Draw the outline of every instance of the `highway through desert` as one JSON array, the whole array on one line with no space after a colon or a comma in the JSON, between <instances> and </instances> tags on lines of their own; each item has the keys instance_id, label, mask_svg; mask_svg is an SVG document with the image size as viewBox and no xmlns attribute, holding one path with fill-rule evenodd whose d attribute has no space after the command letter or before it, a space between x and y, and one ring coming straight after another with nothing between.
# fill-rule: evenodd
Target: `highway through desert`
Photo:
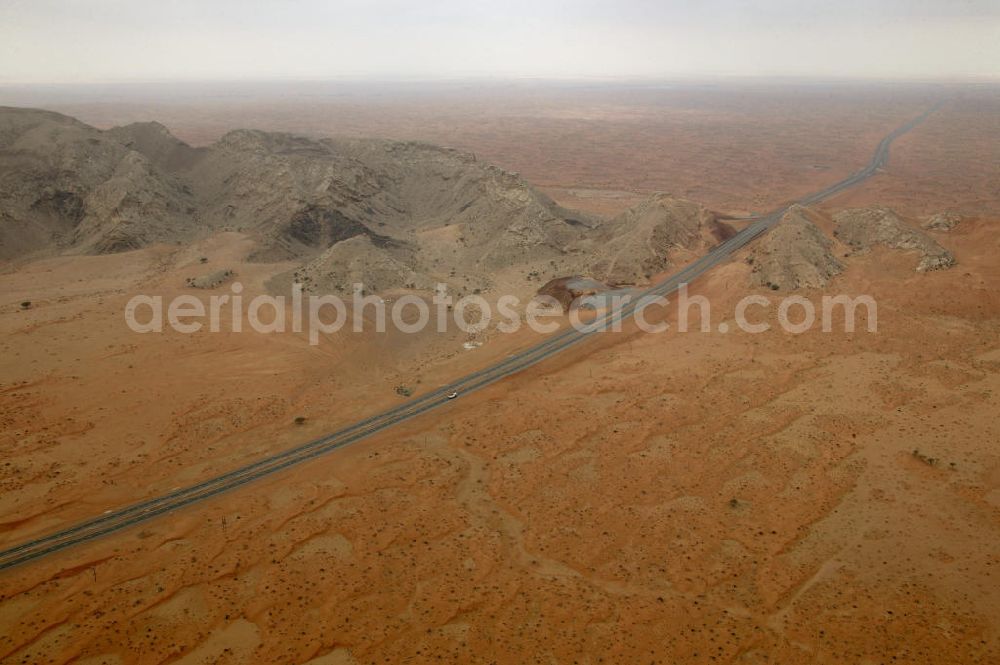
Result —
<instances>
[{"instance_id":1,"label":"highway through desert","mask_svg":"<svg viewBox=\"0 0 1000 665\"><path fill-rule=\"evenodd\" d=\"M790 203L753 222L677 273L636 295L618 308L603 312L585 327L570 327L527 349L510 356L498 363L468 375L389 410L367 418L348 427L191 486L112 511L98 517L12 547L0 552L0 569L7 569L126 528L187 506L328 453L449 403L456 392L458 398L526 369L607 329L609 324L617 318L627 320L650 299L666 296L732 257L734 253L774 226L790 206L815 204L869 179L886 165L893 141L915 127L937 109L938 105L891 132L878 145L870 162L862 169L827 188Z\"/></svg>"}]
</instances>

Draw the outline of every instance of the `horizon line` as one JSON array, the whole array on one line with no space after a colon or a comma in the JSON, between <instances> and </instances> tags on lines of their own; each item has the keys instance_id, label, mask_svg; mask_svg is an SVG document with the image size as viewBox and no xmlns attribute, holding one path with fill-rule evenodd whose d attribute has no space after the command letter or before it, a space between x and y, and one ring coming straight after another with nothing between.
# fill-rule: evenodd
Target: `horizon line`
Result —
<instances>
[{"instance_id":1,"label":"horizon line","mask_svg":"<svg viewBox=\"0 0 1000 665\"><path fill-rule=\"evenodd\" d=\"M890 75L770 73L736 73L712 72L683 74L643 75L637 74L547 75L486 73L471 72L451 74L336 74L317 76L294 75L257 77L227 76L196 78L155 77L76 80L34 80L0 79L0 88L18 88L167 85L256 84L329 83L450 83L473 82L514 83L616 83L635 84L648 83L753 82L825 83L912 83L957 84L1000 83L1000 74L930 75Z\"/></svg>"}]
</instances>

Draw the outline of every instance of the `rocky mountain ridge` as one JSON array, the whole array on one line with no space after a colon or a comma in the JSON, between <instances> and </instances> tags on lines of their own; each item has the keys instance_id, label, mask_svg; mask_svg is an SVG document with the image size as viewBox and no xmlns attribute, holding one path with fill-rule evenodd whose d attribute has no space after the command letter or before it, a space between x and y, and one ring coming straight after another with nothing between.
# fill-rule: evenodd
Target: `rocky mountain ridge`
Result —
<instances>
[{"instance_id":1,"label":"rocky mountain ridge","mask_svg":"<svg viewBox=\"0 0 1000 665\"><path fill-rule=\"evenodd\" d=\"M425 288L436 281L455 282L468 291L489 289L497 272L519 270L527 280L593 271L617 282L636 283L667 267L672 249L701 247L719 233L714 216L699 205L660 194L611 221L564 209L516 175L462 151L420 143L369 139L321 139L248 129L231 131L210 146L198 149L184 144L159 123L144 122L102 131L55 112L3 107L0 111L0 258L9 259L37 252L108 253L133 250L157 243L184 244L218 231L239 231L255 239L249 261L298 263L290 275L314 289L341 291L355 281L373 285L372 289Z\"/></svg>"},{"instance_id":2,"label":"rocky mountain ridge","mask_svg":"<svg viewBox=\"0 0 1000 665\"><path fill-rule=\"evenodd\" d=\"M254 241L246 261L292 264L269 283L278 290L297 280L310 292L351 292L353 283L363 283L368 292L429 289L441 281L461 292L486 292L501 280L544 283L569 276L615 287L643 284L682 261L703 253L737 231L700 204L663 193L656 194L609 220L563 208L515 174L481 161L471 153L422 143L376 139L317 138L247 129L230 131L209 147L188 147L157 122L143 122L102 131L56 112L0 107L0 260L53 252L101 254L134 250L158 243L186 244L220 231L237 231ZM918 272L950 267L956 259L923 230L904 222L890 210L878 207L841 211L823 223L834 228L831 239L815 223L817 212L794 205L770 233L748 251L752 284L777 289L817 288L825 285L844 269L833 248L834 238L850 253L862 253L876 245L920 252ZM936 232L953 228L958 219L940 214L925 224Z\"/></svg>"}]
</instances>

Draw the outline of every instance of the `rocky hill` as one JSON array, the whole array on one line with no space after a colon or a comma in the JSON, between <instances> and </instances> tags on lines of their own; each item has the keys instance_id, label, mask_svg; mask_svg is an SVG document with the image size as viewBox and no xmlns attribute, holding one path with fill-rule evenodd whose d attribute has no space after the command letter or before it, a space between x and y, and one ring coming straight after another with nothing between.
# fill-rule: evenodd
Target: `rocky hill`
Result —
<instances>
[{"instance_id":1,"label":"rocky hill","mask_svg":"<svg viewBox=\"0 0 1000 665\"><path fill-rule=\"evenodd\" d=\"M219 230L241 231L257 241L249 261L292 261L302 265L295 271L320 288L373 278L380 290L458 280L472 289L488 287L493 272L523 266L525 275L578 266L584 262L579 243L595 233L601 221L563 209L514 174L482 162L469 153L417 143L376 140L318 140L288 134L246 130L232 131L207 148L193 148L176 139L159 123L140 123L101 131L62 115L37 110L0 108L0 258L14 258L41 250L104 253L132 250L155 243L184 243Z\"/></svg>"},{"instance_id":2,"label":"rocky hill","mask_svg":"<svg viewBox=\"0 0 1000 665\"><path fill-rule=\"evenodd\" d=\"M313 292L350 292L354 283L363 283L368 291L425 290L442 281L464 293L489 290L499 280L543 283L571 275L613 286L643 284L676 263L708 250L735 231L698 203L657 193L613 219L605 220L562 208L515 174L483 162L467 152L420 143L369 139L322 139L253 130L234 130L209 147L193 149L156 122L144 122L102 131L55 112L0 107L0 261L45 252L110 253L137 249L156 243L184 244L223 230L241 232L254 243L246 261L291 263L293 267L271 279L272 288L285 289L294 279ZM793 207L749 255L755 283L775 289L818 288L842 270L829 241L801 207ZM891 210L877 207L842 211L835 216L837 238L858 253L877 245L920 252L918 272L949 267L955 259L925 232L902 221ZM958 218L939 215L926 223L934 231L951 229Z\"/></svg>"},{"instance_id":3,"label":"rocky hill","mask_svg":"<svg viewBox=\"0 0 1000 665\"><path fill-rule=\"evenodd\" d=\"M834 232L836 237L856 251L865 252L877 244L894 249L917 251L921 257L915 269L919 272L948 268L955 264L954 256L924 232L905 223L890 209L882 207L871 207L840 211L834 217L837 227Z\"/></svg>"},{"instance_id":4,"label":"rocky hill","mask_svg":"<svg viewBox=\"0 0 1000 665\"><path fill-rule=\"evenodd\" d=\"M157 166L141 153L129 148L110 132L102 132L58 113L0 107L0 258L12 258L47 247L99 253L125 251L156 242L173 242L191 239L199 227L196 203L185 182Z\"/></svg>"},{"instance_id":5,"label":"rocky hill","mask_svg":"<svg viewBox=\"0 0 1000 665\"><path fill-rule=\"evenodd\" d=\"M922 225L922 227L929 230L947 232L953 230L961 221L961 216L951 212L942 212L929 216Z\"/></svg>"},{"instance_id":6,"label":"rocky hill","mask_svg":"<svg viewBox=\"0 0 1000 665\"><path fill-rule=\"evenodd\" d=\"M752 280L754 284L777 290L791 290L803 288L817 288L827 285L832 278L843 271L843 267L831 251L832 242L816 225L810 218L810 211L797 205L790 208L775 226L752 247L746 261L752 265Z\"/></svg>"},{"instance_id":7,"label":"rocky hill","mask_svg":"<svg viewBox=\"0 0 1000 665\"><path fill-rule=\"evenodd\" d=\"M652 196L603 225L588 246L590 254L596 258L590 264L588 272L596 279L612 284L634 284L646 282L654 275L671 267L671 253L677 250L704 250L731 235L732 231L718 221L714 215L699 204L662 193Z\"/></svg>"}]
</instances>

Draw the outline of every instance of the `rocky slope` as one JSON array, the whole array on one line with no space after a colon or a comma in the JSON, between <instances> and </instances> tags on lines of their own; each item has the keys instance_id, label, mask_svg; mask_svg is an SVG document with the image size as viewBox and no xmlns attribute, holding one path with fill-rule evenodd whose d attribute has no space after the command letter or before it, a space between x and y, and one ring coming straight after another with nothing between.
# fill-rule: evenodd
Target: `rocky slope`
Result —
<instances>
[{"instance_id":1,"label":"rocky slope","mask_svg":"<svg viewBox=\"0 0 1000 665\"><path fill-rule=\"evenodd\" d=\"M751 278L754 284L777 290L791 290L803 288L817 288L827 285L832 278L843 271L843 267L831 251L831 241L812 221L808 210L800 206L793 206L783 216L777 225L754 245L747 259L752 266Z\"/></svg>"},{"instance_id":2,"label":"rocky slope","mask_svg":"<svg viewBox=\"0 0 1000 665\"><path fill-rule=\"evenodd\" d=\"M335 228L344 228L350 223L359 223L362 228L351 236L365 235L368 240L340 248L336 242L299 272L310 289L341 291L362 278L368 285L373 279L379 291L397 288L426 288L439 280L469 291L489 288L492 274L519 265L527 272L572 258L576 243L597 225L597 220L561 208L513 174L481 162L469 153L417 143L374 140L325 140L319 143L326 149L363 167L356 181L375 185L357 210L356 202L337 203L322 208L326 214L340 215L343 210L355 220L342 220ZM360 261L347 257L348 250L363 252L368 259ZM364 181L364 173L373 180Z\"/></svg>"},{"instance_id":3,"label":"rocky slope","mask_svg":"<svg viewBox=\"0 0 1000 665\"><path fill-rule=\"evenodd\" d=\"M374 140L316 140L295 135L248 130L231 131L210 147L197 149L183 144L158 123L139 123L102 132L60 114L34 110L0 108L0 258L13 258L39 250L102 253L125 251L160 242L183 243L218 230L240 231L257 241L249 260L300 262L298 272L323 288L359 278L375 279L380 290L456 280L471 289L488 287L493 272L524 266L524 274L579 266L579 242L594 233L599 221L561 208L514 174L481 162L469 153L417 143Z\"/></svg>"},{"instance_id":4,"label":"rocky slope","mask_svg":"<svg viewBox=\"0 0 1000 665\"><path fill-rule=\"evenodd\" d=\"M147 157L121 143L113 134L100 131L63 115L36 110L1 108L0 117L0 258L12 258L46 247L99 253L122 251L157 242L190 240L198 226L198 217L190 190L180 179L154 165Z\"/></svg>"},{"instance_id":5,"label":"rocky slope","mask_svg":"<svg viewBox=\"0 0 1000 665\"><path fill-rule=\"evenodd\" d=\"M961 217L955 213L947 212L941 212L933 215L927 218L922 226L928 230L948 232L955 228L961 221Z\"/></svg>"},{"instance_id":6,"label":"rocky slope","mask_svg":"<svg viewBox=\"0 0 1000 665\"><path fill-rule=\"evenodd\" d=\"M919 251L920 259L916 268L918 272L949 268L955 264L954 256L926 234L902 221L892 210L882 207L868 207L841 211L834 215L834 221L838 224L835 233L836 237L856 251L866 251L877 245L903 250Z\"/></svg>"},{"instance_id":7,"label":"rocky slope","mask_svg":"<svg viewBox=\"0 0 1000 665\"><path fill-rule=\"evenodd\" d=\"M705 251L735 232L700 204L659 192L613 219L604 220L562 208L515 174L482 162L471 153L419 143L369 139L319 139L253 130L235 130L207 148L193 148L176 139L164 126L152 121L101 131L65 116L38 110L2 108L0 116L0 259L19 257L39 250L102 253L126 251L157 243L185 243L221 230L244 233L254 244L246 259L257 262L290 262L290 268L270 280L271 289L285 289L293 280L303 282L307 291L351 293L354 283L363 283L367 291L426 290L443 281L460 294L488 290L498 283L543 282L574 275L611 285L642 284L681 261ZM808 212L796 206L751 253L756 282L778 290L822 286L842 269L822 232L810 221ZM948 267L955 259L925 233L907 225L886 208L848 210L837 215L837 237L858 252L877 244L921 252L920 271ZM951 217L931 224L936 229L951 225Z\"/></svg>"},{"instance_id":8,"label":"rocky slope","mask_svg":"<svg viewBox=\"0 0 1000 665\"><path fill-rule=\"evenodd\" d=\"M699 204L662 193L652 196L602 226L589 248L596 259L591 263L589 272L597 279L612 284L634 284L648 281L650 277L669 268L671 264L671 253L676 250L698 250L707 248L726 238L731 231L717 221L714 215Z\"/></svg>"},{"instance_id":9,"label":"rocky slope","mask_svg":"<svg viewBox=\"0 0 1000 665\"><path fill-rule=\"evenodd\" d=\"M421 262L410 247L381 242L367 235L361 234L334 244L315 258L294 272L294 281L302 284L305 292L352 294L354 284L362 284L365 292L382 292L394 289L404 289L433 290L436 280L421 270Z\"/></svg>"}]
</instances>

